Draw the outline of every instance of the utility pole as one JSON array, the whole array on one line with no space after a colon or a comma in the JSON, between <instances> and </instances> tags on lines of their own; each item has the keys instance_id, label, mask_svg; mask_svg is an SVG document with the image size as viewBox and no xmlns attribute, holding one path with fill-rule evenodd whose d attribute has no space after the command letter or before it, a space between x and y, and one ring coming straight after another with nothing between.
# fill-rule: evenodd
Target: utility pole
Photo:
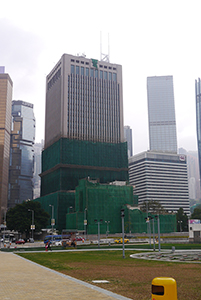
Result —
<instances>
[{"instance_id":1,"label":"utility pole","mask_svg":"<svg viewBox=\"0 0 201 300\"><path fill-rule=\"evenodd\" d=\"M98 248L100 248L100 223L101 225L103 220L101 218L100 221L97 221L97 219L95 219L94 222L97 223L98 227Z\"/></svg>"},{"instance_id":2,"label":"utility pole","mask_svg":"<svg viewBox=\"0 0 201 300\"><path fill-rule=\"evenodd\" d=\"M54 206L50 204L49 206L52 207L52 217L51 221L52 231L52 246L53 244L53 228L55 224L54 213Z\"/></svg>"},{"instance_id":3,"label":"utility pole","mask_svg":"<svg viewBox=\"0 0 201 300\"><path fill-rule=\"evenodd\" d=\"M32 240L34 236L33 233L34 228L35 230L34 219L34 210L29 209L27 210L32 212L32 223L31 227L32 233Z\"/></svg>"},{"instance_id":4,"label":"utility pole","mask_svg":"<svg viewBox=\"0 0 201 300\"><path fill-rule=\"evenodd\" d=\"M123 251L123 258L125 258L125 252L124 237L124 218L125 214L124 213L124 209L121 209L121 213L122 223L122 237Z\"/></svg>"}]
</instances>

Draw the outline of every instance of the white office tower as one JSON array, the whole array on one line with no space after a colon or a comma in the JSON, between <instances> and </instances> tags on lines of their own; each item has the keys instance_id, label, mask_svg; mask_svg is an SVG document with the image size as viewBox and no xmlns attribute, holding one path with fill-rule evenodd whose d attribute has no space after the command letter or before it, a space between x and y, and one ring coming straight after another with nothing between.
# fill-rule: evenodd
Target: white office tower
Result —
<instances>
[{"instance_id":1,"label":"white office tower","mask_svg":"<svg viewBox=\"0 0 201 300\"><path fill-rule=\"evenodd\" d=\"M166 152L177 153L177 142L176 127L175 110L174 99L173 80L173 76L156 76L152 77L147 77L147 88L148 108L149 130L149 138L150 150L153 151Z\"/></svg>"},{"instance_id":2,"label":"white office tower","mask_svg":"<svg viewBox=\"0 0 201 300\"><path fill-rule=\"evenodd\" d=\"M59 139L64 138L89 141L95 142L118 143L124 142L123 119L122 66L92 59L80 56L75 56L64 54L54 68L47 77L46 90L46 108L45 131L45 149Z\"/></svg>"},{"instance_id":3,"label":"white office tower","mask_svg":"<svg viewBox=\"0 0 201 300\"><path fill-rule=\"evenodd\" d=\"M171 153L163 153L147 151L142 153L141 153L134 156L129 159L129 178L130 184L134 185L134 192L138 197L139 205L146 201L154 200L160 202L164 209L170 212L175 212L181 207L183 208L185 213L190 214L189 203L188 180L186 155L179 155Z\"/></svg>"}]
</instances>

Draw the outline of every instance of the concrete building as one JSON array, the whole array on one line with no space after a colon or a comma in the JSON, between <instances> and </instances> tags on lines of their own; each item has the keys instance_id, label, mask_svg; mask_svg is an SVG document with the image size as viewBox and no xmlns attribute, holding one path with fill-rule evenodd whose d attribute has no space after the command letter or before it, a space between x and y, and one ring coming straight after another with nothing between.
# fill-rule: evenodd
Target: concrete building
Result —
<instances>
[{"instance_id":1,"label":"concrete building","mask_svg":"<svg viewBox=\"0 0 201 300\"><path fill-rule=\"evenodd\" d=\"M0 222L1 224L3 219L2 217L4 213L7 209L8 186L9 164L10 143L11 123L11 111L12 95L13 83L9 75L5 73L5 68L1 66L0 73Z\"/></svg>"},{"instance_id":2,"label":"concrete building","mask_svg":"<svg viewBox=\"0 0 201 300\"><path fill-rule=\"evenodd\" d=\"M123 121L123 106L122 83L122 66L92 59L64 54L56 65L47 77L46 88L46 105L45 128L45 149L60 138L66 138L96 142L115 143L119 143L124 141Z\"/></svg>"},{"instance_id":3,"label":"concrete building","mask_svg":"<svg viewBox=\"0 0 201 300\"><path fill-rule=\"evenodd\" d=\"M201 225L200 220L196 219L189 219L188 225L189 231L189 242L194 243L201 243Z\"/></svg>"},{"instance_id":4,"label":"concrete building","mask_svg":"<svg viewBox=\"0 0 201 300\"><path fill-rule=\"evenodd\" d=\"M176 127L175 110L174 99L173 80L173 76L156 76L152 77L147 77L147 87L148 109L149 133L149 142L151 151L168 152L177 153L177 142Z\"/></svg>"},{"instance_id":5,"label":"concrete building","mask_svg":"<svg viewBox=\"0 0 201 300\"><path fill-rule=\"evenodd\" d=\"M132 128L131 130L130 126L124 126L124 137L127 143L128 154L128 158L131 158L129 157L133 156L133 152L132 141Z\"/></svg>"},{"instance_id":6,"label":"concrete building","mask_svg":"<svg viewBox=\"0 0 201 300\"><path fill-rule=\"evenodd\" d=\"M134 192L138 197L139 205L146 201L154 200L159 201L165 210L173 212L177 211L181 207L183 208L185 213L190 214L189 204L188 181L186 155L179 155L171 153L160 153L149 151L132 156L129 160L129 178L130 182L134 187Z\"/></svg>"},{"instance_id":7,"label":"concrete building","mask_svg":"<svg viewBox=\"0 0 201 300\"><path fill-rule=\"evenodd\" d=\"M33 146L35 141L35 119L33 109L33 104L28 103L23 101L12 101L12 129L11 138L10 157L9 180L9 186L8 207L14 207L16 204L21 203L25 200L29 199L33 199L33 183L34 161L34 150Z\"/></svg>"}]
</instances>

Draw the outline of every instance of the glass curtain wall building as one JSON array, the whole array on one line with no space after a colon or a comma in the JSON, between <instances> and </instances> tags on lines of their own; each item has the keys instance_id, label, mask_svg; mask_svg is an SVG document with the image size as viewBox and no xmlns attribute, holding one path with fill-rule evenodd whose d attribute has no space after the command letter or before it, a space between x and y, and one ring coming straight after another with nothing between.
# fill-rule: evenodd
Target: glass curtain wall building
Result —
<instances>
[{"instance_id":1,"label":"glass curtain wall building","mask_svg":"<svg viewBox=\"0 0 201 300\"><path fill-rule=\"evenodd\" d=\"M8 207L13 207L17 204L29 199L33 199L33 183L34 161L34 149L33 147L35 139L35 119L33 109L33 104L28 103L23 101L12 101L12 129L11 138L10 159L9 182L9 188Z\"/></svg>"},{"instance_id":2,"label":"glass curtain wall building","mask_svg":"<svg viewBox=\"0 0 201 300\"><path fill-rule=\"evenodd\" d=\"M0 69L0 225L3 219L3 215L7 208L8 188L9 164L10 143L11 123L11 110L13 82L8 74L4 73L4 69L2 66Z\"/></svg>"},{"instance_id":3,"label":"glass curtain wall building","mask_svg":"<svg viewBox=\"0 0 201 300\"><path fill-rule=\"evenodd\" d=\"M200 77L199 79L195 81L195 86L196 104L196 116L197 134L197 139L198 153L199 167L200 179L201 177L201 84Z\"/></svg>"},{"instance_id":4,"label":"glass curtain wall building","mask_svg":"<svg viewBox=\"0 0 201 300\"><path fill-rule=\"evenodd\" d=\"M173 80L173 76L156 76L152 77L147 77L147 88L148 108L149 130L149 137L150 151L155 151L177 153L177 142L176 127L175 110L174 99Z\"/></svg>"},{"instance_id":5,"label":"glass curtain wall building","mask_svg":"<svg viewBox=\"0 0 201 300\"><path fill-rule=\"evenodd\" d=\"M128 158L131 158L129 157L133 156L133 152L132 141L132 128L131 130L130 126L124 126L124 137L127 143L128 154Z\"/></svg>"}]
</instances>

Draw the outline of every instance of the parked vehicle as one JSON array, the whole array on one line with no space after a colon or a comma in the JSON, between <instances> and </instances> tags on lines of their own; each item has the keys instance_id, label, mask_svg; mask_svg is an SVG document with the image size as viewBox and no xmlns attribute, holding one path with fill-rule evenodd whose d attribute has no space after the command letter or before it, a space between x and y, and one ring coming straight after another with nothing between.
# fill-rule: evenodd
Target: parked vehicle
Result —
<instances>
[{"instance_id":1,"label":"parked vehicle","mask_svg":"<svg viewBox=\"0 0 201 300\"><path fill-rule=\"evenodd\" d=\"M50 235L46 235L48 236L45 236L44 240L44 244L48 243L50 241L51 244L53 239L53 244L54 244L59 241L61 241L62 237L62 235L52 235L54 236Z\"/></svg>"},{"instance_id":2,"label":"parked vehicle","mask_svg":"<svg viewBox=\"0 0 201 300\"><path fill-rule=\"evenodd\" d=\"M83 241L83 243L85 239L84 238L80 236L77 236L72 240L77 241Z\"/></svg>"},{"instance_id":3,"label":"parked vehicle","mask_svg":"<svg viewBox=\"0 0 201 300\"><path fill-rule=\"evenodd\" d=\"M15 240L15 244L25 244L25 240L24 239L20 239L16 241Z\"/></svg>"},{"instance_id":4,"label":"parked vehicle","mask_svg":"<svg viewBox=\"0 0 201 300\"><path fill-rule=\"evenodd\" d=\"M117 239L113 242L118 243L120 243L118 244L123 243L123 239L121 238L119 239ZM129 239L124 238L124 243L128 243L129 241Z\"/></svg>"},{"instance_id":5,"label":"parked vehicle","mask_svg":"<svg viewBox=\"0 0 201 300\"><path fill-rule=\"evenodd\" d=\"M62 246L62 241L56 241L55 244L55 246Z\"/></svg>"}]
</instances>

